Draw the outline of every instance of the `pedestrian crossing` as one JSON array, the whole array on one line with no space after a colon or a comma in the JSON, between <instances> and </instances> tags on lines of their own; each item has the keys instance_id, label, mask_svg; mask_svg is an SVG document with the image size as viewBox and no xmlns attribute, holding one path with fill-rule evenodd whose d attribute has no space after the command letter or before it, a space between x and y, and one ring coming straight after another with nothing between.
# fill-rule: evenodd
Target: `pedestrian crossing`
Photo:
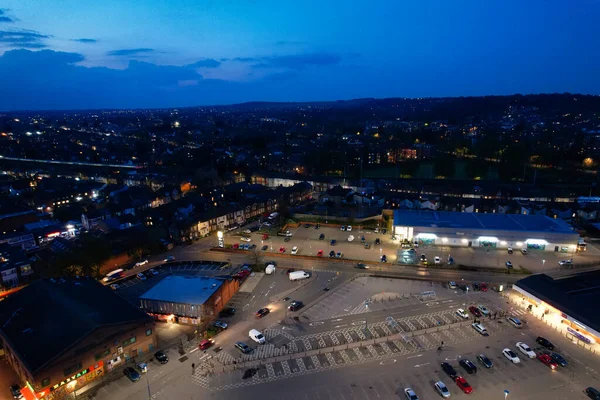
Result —
<instances>
[{"instance_id":1,"label":"pedestrian crossing","mask_svg":"<svg viewBox=\"0 0 600 400\"><path fill-rule=\"evenodd\" d=\"M470 325L460 326L441 326L438 330L401 339L390 340L380 343L371 343L362 345L358 347L349 347L354 342L353 338L357 338L361 341L366 339L363 329L358 328L308 335L301 338L294 338L295 341L300 340L305 344L306 350L310 350L312 342L324 347L328 341L335 343L338 349L332 352L329 346L323 354L307 356L302 353L294 353L295 346L294 341L290 342L290 359L274 362L266 362L259 368L265 368L250 379L241 379L241 371L237 370L232 372L224 373L230 375L226 381L235 383L220 384L225 380L221 377L195 375L191 378L197 385L219 391L248 385L262 383L327 370L383 359L396 355L408 355L416 352L437 349L443 342L445 346L468 342L481 337ZM264 359L276 355L278 349L274 346L267 344L257 347L253 353L241 357L242 361ZM485 326L491 336L511 327L506 324L489 321ZM375 332L380 331L388 334L392 333L384 322L369 326L369 332ZM347 341L346 348L339 349L339 341L336 337L340 332ZM277 330L273 330L270 335L275 334ZM293 369L291 364L297 365Z\"/></svg>"}]
</instances>

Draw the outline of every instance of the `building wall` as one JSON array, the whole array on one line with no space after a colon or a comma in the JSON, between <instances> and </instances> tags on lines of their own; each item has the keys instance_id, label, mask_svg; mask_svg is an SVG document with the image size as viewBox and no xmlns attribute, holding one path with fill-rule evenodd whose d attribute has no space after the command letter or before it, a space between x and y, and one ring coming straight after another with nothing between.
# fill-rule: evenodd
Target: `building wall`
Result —
<instances>
[{"instance_id":1,"label":"building wall","mask_svg":"<svg viewBox=\"0 0 600 400\"><path fill-rule=\"evenodd\" d=\"M122 365L128 360L153 351L157 348L157 339L154 330L154 322L150 319L145 323L136 323L102 328L92 333L51 363L35 372L29 371L7 343L4 343L7 359L22 380L30 383L41 396L49 399L69 393L84 386L113 368ZM131 343L131 338L135 338L135 342Z\"/></svg>"},{"instance_id":2,"label":"building wall","mask_svg":"<svg viewBox=\"0 0 600 400\"><path fill-rule=\"evenodd\" d=\"M423 240L419 239L420 244L428 244L442 246L471 247L490 247L504 249L511 247L515 249L527 248L530 250L537 250L567 252L571 252L575 251L579 235L576 233L556 233L525 231L478 230L460 228L460 232L455 228L414 227L394 226L394 232L399 240L405 239L413 240L420 234L431 234L436 235L436 238ZM528 246L526 242L534 239L547 241L545 245L534 248L530 245ZM494 245L490 246L490 243L478 239L487 237L493 237L499 240ZM412 237L405 237L406 232L410 232L412 228Z\"/></svg>"}]
</instances>

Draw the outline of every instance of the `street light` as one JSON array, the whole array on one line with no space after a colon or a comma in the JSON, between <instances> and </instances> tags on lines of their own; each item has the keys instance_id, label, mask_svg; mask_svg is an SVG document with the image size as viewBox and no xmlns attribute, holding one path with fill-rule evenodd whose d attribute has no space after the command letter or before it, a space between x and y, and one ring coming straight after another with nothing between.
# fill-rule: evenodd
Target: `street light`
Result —
<instances>
[{"instance_id":1,"label":"street light","mask_svg":"<svg viewBox=\"0 0 600 400\"><path fill-rule=\"evenodd\" d=\"M542 262L542 274L544 270L545 261L547 260L543 259Z\"/></svg>"}]
</instances>

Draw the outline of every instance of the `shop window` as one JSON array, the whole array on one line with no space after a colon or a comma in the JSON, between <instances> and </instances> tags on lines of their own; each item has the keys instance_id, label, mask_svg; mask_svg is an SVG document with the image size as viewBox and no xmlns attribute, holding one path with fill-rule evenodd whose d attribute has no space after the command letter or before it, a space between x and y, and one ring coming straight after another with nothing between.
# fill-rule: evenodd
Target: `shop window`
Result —
<instances>
[{"instance_id":1,"label":"shop window","mask_svg":"<svg viewBox=\"0 0 600 400\"><path fill-rule=\"evenodd\" d=\"M125 347L130 345L136 342L136 338L137 337L133 336L132 337L124 341L122 345Z\"/></svg>"},{"instance_id":2,"label":"shop window","mask_svg":"<svg viewBox=\"0 0 600 400\"><path fill-rule=\"evenodd\" d=\"M50 383L50 378L47 378L43 379L41 383L42 387L45 387L49 385Z\"/></svg>"},{"instance_id":3,"label":"shop window","mask_svg":"<svg viewBox=\"0 0 600 400\"><path fill-rule=\"evenodd\" d=\"M73 365L69 367L64 370L64 376L70 376L82 369L82 365L79 361L79 363Z\"/></svg>"},{"instance_id":4,"label":"shop window","mask_svg":"<svg viewBox=\"0 0 600 400\"><path fill-rule=\"evenodd\" d=\"M152 333L152 329L148 329L147 331L146 329L146 336L150 336Z\"/></svg>"}]
</instances>

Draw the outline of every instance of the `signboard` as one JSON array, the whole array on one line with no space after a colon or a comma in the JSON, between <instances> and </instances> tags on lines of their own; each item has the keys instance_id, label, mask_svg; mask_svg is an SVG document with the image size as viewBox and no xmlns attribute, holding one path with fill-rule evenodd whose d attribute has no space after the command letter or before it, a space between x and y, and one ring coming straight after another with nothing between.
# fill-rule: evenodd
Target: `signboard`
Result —
<instances>
[{"instance_id":1,"label":"signboard","mask_svg":"<svg viewBox=\"0 0 600 400\"><path fill-rule=\"evenodd\" d=\"M64 385L77 379L85 375L86 375L92 371L100 369L103 365L103 364L102 360L100 362L81 371L57 384L53 385L50 389L50 391L54 391L58 389Z\"/></svg>"}]
</instances>

